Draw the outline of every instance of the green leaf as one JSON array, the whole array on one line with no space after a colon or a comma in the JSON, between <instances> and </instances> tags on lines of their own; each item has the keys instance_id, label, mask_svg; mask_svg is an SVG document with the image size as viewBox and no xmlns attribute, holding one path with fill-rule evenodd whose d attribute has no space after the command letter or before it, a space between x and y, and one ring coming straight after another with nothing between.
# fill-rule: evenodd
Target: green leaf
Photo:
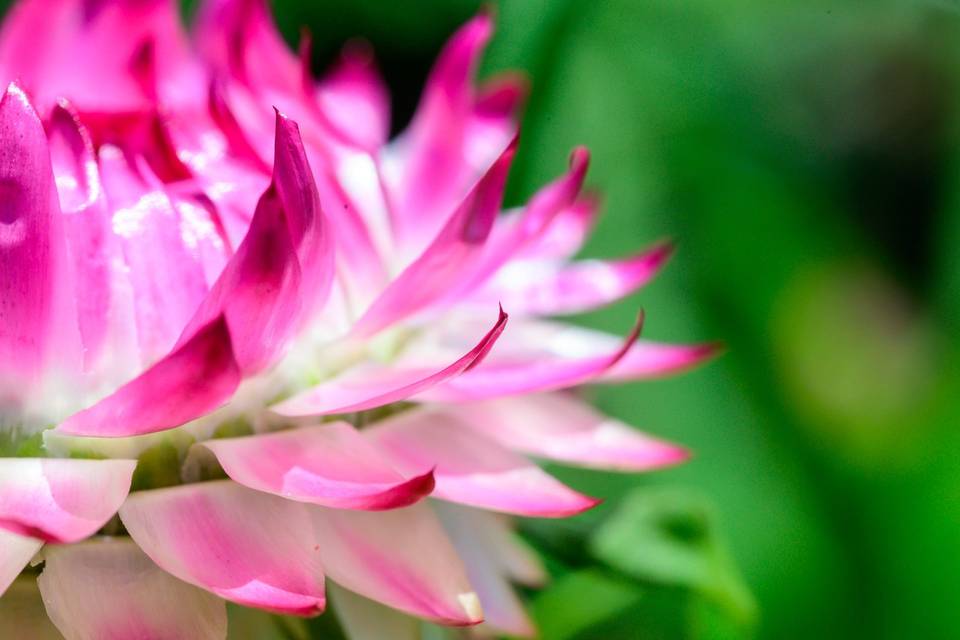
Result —
<instances>
[{"instance_id":1,"label":"green leaf","mask_svg":"<svg viewBox=\"0 0 960 640\"><path fill-rule=\"evenodd\" d=\"M716 529L713 507L707 500L694 493L671 488L642 488L634 491L624 500L620 509L597 530L590 540L590 547L595 557L639 580L659 585L687 588L706 597L721 607L729 617L742 627L750 626L756 618L756 607Z\"/></svg>"}]
</instances>

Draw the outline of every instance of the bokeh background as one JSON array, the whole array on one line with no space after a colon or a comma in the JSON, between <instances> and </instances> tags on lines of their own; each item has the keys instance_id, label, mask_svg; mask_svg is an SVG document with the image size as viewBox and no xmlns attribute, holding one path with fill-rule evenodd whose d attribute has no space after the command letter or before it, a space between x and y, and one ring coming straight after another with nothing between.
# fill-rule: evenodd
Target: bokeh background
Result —
<instances>
[{"instance_id":1,"label":"bokeh background","mask_svg":"<svg viewBox=\"0 0 960 640\"><path fill-rule=\"evenodd\" d=\"M621 256L667 235L680 250L659 280L628 300L581 321L622 333L642 305L648 312L647 336L666 340L725 340L727 355L689 376L595 391L596 403L633 424L688 445L697 457L682 468L641 477L555 469L568 483L609 500L601 509L569 522L523 523L524 535L545 554L554 577L550 588L528 595L545 640L902 638L960 638L960 262L960 5L949 0L498 0L498 32L485 62L484 74L519 68L533 85L508 198L516 204L561 171L574 144L588 144L595 158L588 181L605 196L605 210L586 256ZM275 0L278 21L293 43L302 24L315 34L317 72L328 65L345 39L360 36L372 42L393 94L395 131L406 125L431 62L447 36L479 7L474 0Z\"/></svg>"},{"instance_id":2,"label":"bokeh background","mask_svg":"<svg viewBox=\"0 0 960 640\"><path fill-rule=\"evenodd\" d=\"M523 535L546 556L554 580L547 589L527 595L545 640L902 638L960 638L960 202L960 1L951 0L497 0L498 31L485 62L484 75L515 68L528 74L532 88L508 199L516 204L562 170L571 147L586 143L594 154L589 183L605 196L604 214L585 256L620 256L666 236L678 242L679 251L659 280L628 300L580 319L583 323L622 333L641 306L647 310L647 336L674 341L725 340L729 349L721 359L691 374L668 380L592 391L598 406L638 426L691 447L696 458L681 468L641 477L552 468L571 485L609 500L599 509L567 522L522 522ZM317 73L330 63L345 40L360 36L372 42L393 94L396 131L408 122L430 65L446 37L480 6L475 0L275 0L278 22L293 44L303 24L313 32Z\"/></svg>"}]
</instances>

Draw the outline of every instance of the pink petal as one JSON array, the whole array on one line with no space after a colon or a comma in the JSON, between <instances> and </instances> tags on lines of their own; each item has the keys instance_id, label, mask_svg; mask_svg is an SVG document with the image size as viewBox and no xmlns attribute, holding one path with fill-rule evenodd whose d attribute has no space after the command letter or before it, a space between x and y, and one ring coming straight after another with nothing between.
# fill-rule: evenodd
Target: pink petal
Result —
<instances>
[{"instance_id":1,"label":"pink petal","mask_svg":"<svg viewBox=\"0 0 960 640\"><path fill-rule=\"evenodd\" d=\"M572 205L582 186L589 163L589 153L583 148L577 148L571 155L568 173L541 189L530 201L521 213L512 218L500 218L479 258L471 267L469 274L457 283L457 288L449 292L450 299L456 299L480 285L498 270L523 247L540 236L556 216Z\"/></svg>"},{"instance_id":2,"label":"pink petal","mask_svg":"<svg viewBox=\"0 0 960 640\"><path fill-rule=\"evenodd\" d=\"M67 96L83 111L130 111L148 107L157 94L146 94L134 69L145 42L151 42L157 67L155 71L163 104L173 107L182 104L196 96L190 90L198 78L189 60L189 48L180 26L177 3L170 0L109 2L89 0L25 0L17 4L5 20L0 38L0 68L9 78L19 78L45 111L60 97Z\"/></svg>"},{"instance_id":3,"label":"pink petal","mask_svg":"<svg viewBox=\"0 0 960 640\"><path fill-rule=\"evenodd\" d=\"M584 194L570 206L565 208L555 215L546 228L539 236L532 238L518 250L517 259L521 261L528 260L566 260L574 256L581 248L594 227L600 205L599 198L593 194Z\"/></svg>"},{"instance_id":4,"label":"pink petal","mask_svg":"<svg viewBox=\"0 0 960 640\"><path fill-rule=\"evenodd\" d=\"M241 372L235 360L225 319L220 316L151 368L100 402L68 418L57 427L58 432L71 435L101 437L125 437L156 432L184 424L216 409L229 399L241 381Z\"/></svg>"},{"instance_id":5,"label":"pink petal","mask_svg":"<svg viewBox=\"0 0 960 640\"><path fill-rule=\"evenodd\" d=\"M231 481L218 481L133 493L120 510L121 519L134 540L160 567L179 578L239 604L287 614L308 616L320 613L325 605L323 573L317 546L312 535L305 505L245 488Z\"/></svg>"},{"instance_id":6,"label":"pink petal","mask_svg":"<svg viewBox=\"0 0 960 640\"><path fill-rule=\"evenodd\" d=\"M247 235L185 331L181 342L200 326L207 323L221 313L226 317L237 363L245 375L255 374L274 364L289 341L309 317L309 313L325 302L331 289L333 274L333 248L296 124L277 112L275 165L273 181L261 198Z\"/></svg>"},{"instance_id":7,"label":"pink petal","mask_svg":"<svg viewBox=\"0 0 960 640\"><path fill-rule=\"evenodd\" d=\"M302 88L302 74L299 60L289 50L273 21L268 4L263 0L203 0L197 13L194 29L194 39L208 64L218 71L232 76L248 86L257 90L273 90L286 93L297 92Z\"/></svg>"},{"instance_id":8,"label":"pink petal","mask_svg":"<svg viewBox=\"0 0 960 640\"><path fill-rule=\"evenodd\" d=\"M498 562L500 549L492 545L493 539L486 534L496 516L478 510L438 504L437 512L466 567L471 584L475 586L485 613L484 627L498 635L506 634L526 638L536 637L536 630L523 605L510 583L509 574Z\"/></svg>"},{"instance_id":9,"label":"pink petal","mask_svg":"<svg viewBox=\"0 0 960 640\"><path fill-rule=\"evenodd\" d=\"M378 423L364 432L371 441L390 455L401 472L435 466L436 486L433 497L482 508L531 517L567 517L584 511L596 505L597 501L573 491L521 456L481 436L458 420L451 412L443 413L427 410L413 410Z\"/></svg>"},{"instance_id":10,"label":"pink petal","mask_svg":"<svg viewBox=\"0 0 960 640\"><path fill-rule=\"evenodd\" d=\"M617 261L589 260L579 261L569 265L516 263L508 266L499 272L482 293L473 298L479 305L494 299L522 315L553 315L581 313L612 303L632 293L652 280L672 253L673 247L666 242L633 257Z\"/></svg>"},{"instance_id":11,"label":"pink petal","mask_svg":"<svg viewBox=\"0 0 960 640\"><path fill-rule=\"evenodd\" d=\"M50 542L75 542L93 534L107 523L127 496L136 460L101 460L14 458L0 458L0 529Z\"/></svg>"},{"instance_id":12,"label":"pink petal","mask_svg":"<svg viewBox=\"0 0 960 640\"><path fill-rule=\"evenodd\" d=\"M69 103L62 101L53 109L47 129L52 163L57 180L57 186L65 222L65 233L72 261L71 267L76 277L76 295L79 318L79 328L83 345L85 370L90 371L104 358L118 359L116 353L130 354L122 358L134 365L138 362L132 298L119 239L112 233L110 217L100 181L99 169L89 132L81 123L76 112Z\"/></svg>"},{"instance_id":13,"label":"pink petal","mask_svg":"<svg viewBox=\"0 0 960 640\"><path fill-rule=\"evenodd\" d=\"M273 407L273 411L285 416L297 416L339 414L366 410L404 400L465 372L482 361L504 330L508 317L501 308L497 322L491 330L466 354L438 371L422 368L384 367L378 369L362 368L355 374L333 380L308 390Z\"/></svg>"},{"instance_id":14,"label":"pink petal","mask_svg":"<svg viewBox=\"0 0 960 640\"><path fill-rule=\"evenodd\" d=\"M385 143L389 133L390 119L389 98L386 87L378 72L369 47L355 42L345 48L335 66L321 81L317 90L317 99L321 110L332 125L349 139L363 148L376 151Z\"/></svg>"},{"instance_id":15,"label":"pink petal","mask_svg":"<svg viewBox=\"0 0 960 640\"><path fill-rule=\"evenodd\" d=\"M344 587L363 596L418 617L450 625L471 625L482 621L482 616L477 599L465 576L462 563L432 512L423 503L406 508L380 512L334 510L317 507L312 513L325 568L330 578Z\"/></svg>"},{"instance_id":16,"label":"pink petal","mask_svg":"<svg viewBox=\"0 0 960 640\"><path fill-rule=\"evenodd\" d=\"M161 570L128 539L109 538L63 547L48 547L45 553L45 567L38 581L49 617L68 640L130 640L187 638L199 640L225 640L227 631L227 619L223 600L180 581Z\"/></svg>"},{"instance_id":17,"label":"pink petal","mask_svg":"<svg viewBox=\"0 0 960 640\"><path fill-rule=\"evenodd\" d=\"M75 300L61 213L58 205L46 136L41 123L24 93L16 85L10 84L0 103L0 221L0 318L0 403L12 394L17 399L51 367L67 374L78 371L81 365L80 335L77 323Z\"/></svg>"},{"instance_id":18,"label":"pink petal","mask_svg":"<svg viewBox=\"0 0 960 640\"><path fill-rule=\"evenodd\" d=\"M661 377L678 374L698 366L714 358L724 351L724 346L719 343L691 344L667 344L642 341L638 341L626 354L622 359L603 374L599 381L604 382L618 382Z\"/></svg>"},{"instance_id":19,"label":"pink petal","mask_svg":"<svg viewBox=\"0 0 960 640\"><path fill-rule=\"evenodd\" d=\"M232 479L252 489L274 494L285 498L334 508L376 510L407 506L420 500L432 491L434 484L432 472L421 469L419 474L407 479L394 470L387 458L364 439L352 426L344 421L248 437L209 440L202 445L214 453L222 467Z\"/></svg>"},{"instance_id":20,"label":"pink petal","mask_svg":"<svg viewBox=\"0 0 960 640\"><path fill-rule=\"evenodd\" d=\"M686 460L690 454L683 448L651 437L623 423L599 413L587 403L567 394L553 393L506 398L471 404L468 411L456 411L456 415L478 432L508 448L527 454L588 467L638 472L676 464Z\"/></svg>"},{"instance_id":21,"label":"pink petal","mask_svg":"<svg viewBox=\"0 0 960 640\"><path fill-rule=\"evenodd\" d=\"M480 255L500 208L507 177L516 149L515 139L472 190L427 249L395 279L357 322L353 334L358 337L369 336L418 312L447 295L452 287L468 274L476 258Z\"/></svg>"},{"instance_id":22,"label":"pink petal","mask_svg":"<svg viewBox=\"0 0 960 640\"><path fill-rule=\"evenodd\" d=\"M11 533L4 529L0 529L0 595L1 597L34 556L40 549L43 544L41 540L22 536Z\"/></svg>"},{"instance_id":23,"label":"pink petal","mask_svg":"<svg viewBox=\"0 0 960 640\"><path fill-rule=\"evenodd\" d=\"M421 640L420 624L417 619L397 611L385 607L373 601L336 586L332 582L329 586L329 594L335 609L337 617L347 636L351 640Z\"/></svg>"},{"instance_id":24,"label":"pink petal","mask_svg":"<svg viewBox=\"0 0 960 640\"><path fill-rule=\"evenodd\" d=\"M200 245L219 241L214 225L205 224L197 228L183 211L176 207L145 163L138 164L115 146L100 147L99 160L104 189L110 208L113 212L111 226L119 241L134 298L138 342L144 364L155 362L170 350L209 289L209 284Z\"/></svg>"},{"instance_id":25,"label":"pink petal","mask_svg":"<svg viewBox=\"0 0 960 640\"><path fill-rule=\"evenodd\" d=\"M404 161L396 201L398 212L396 223L402 239L409 238L414 241L431 236L441 225L448 203L455 202L465 181L469 181L470 168L465 157L467 130L474 106L473 78L484 48L492 33L493 21L488 13L481 13L461 28L450 40L440 55L429 77L421 101L409 130L405 135Z\"/></svg>"},{"instance_id":26,"label":"pink petal","mask_svg":"<svg viewBox=\"0 0 960 640\"><path fill-rule=\"evenodd\" d=\"M620 340L602 333L603 341L590 340L593 336L588 330L542 322L527 322L514 331L505 333L503 338L508 343L500 345L480 366L418 395L417 400L429 402L467 402L496 397L515 395L573 387L596 379L624 358L631 349L642 328L643 318L642 312L637 323L625 339Z\"/></svg>"}]
</instances>

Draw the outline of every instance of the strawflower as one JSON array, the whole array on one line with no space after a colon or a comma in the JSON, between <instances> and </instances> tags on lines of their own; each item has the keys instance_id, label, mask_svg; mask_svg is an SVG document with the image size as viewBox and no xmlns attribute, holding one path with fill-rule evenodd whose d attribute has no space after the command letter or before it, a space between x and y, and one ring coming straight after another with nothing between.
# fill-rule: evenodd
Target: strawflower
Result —
<instances>
[{"instance_id":1,"label":"strawflower","mask_svg":"<svg viewBox=\"0 0 960 640\"><path fill-rule=\"evenodd\" d=\"M571 261L595 220L597 200L582 191L589 154L574 149L568 169L518 210L500 211L517 139L516 117L525 84L512 74L475 86L474 71L492 29L491 15L481 13L455 34L436 63L411 126L390 141L388 97L368 50L354 43L319 82L310 75L308 40L299 56L287 50L262 0L203 1L188 39L173 0L24 0L13 7L0 34L0 211L0 620L1 637L58 637L46 617L67 640L212 639L227 636L225 601L280 614L311 617L325 611L328 589L344 629L352 639L417 637L417 619L474 628L471 633L535 634L512 584L540 585L544 567L512 531L511 516L565 518L597 504L541 470L527 456L595 468L639 472L681 462L687 452L600 414L569 390L580 385L643 379L681 371L711 356L714 347L659 344L638 339L640 323L620 338L545 318L593 309L619 299L649 281L671 253L666 243L614 261Z\"/></svg>"}]
</instances>

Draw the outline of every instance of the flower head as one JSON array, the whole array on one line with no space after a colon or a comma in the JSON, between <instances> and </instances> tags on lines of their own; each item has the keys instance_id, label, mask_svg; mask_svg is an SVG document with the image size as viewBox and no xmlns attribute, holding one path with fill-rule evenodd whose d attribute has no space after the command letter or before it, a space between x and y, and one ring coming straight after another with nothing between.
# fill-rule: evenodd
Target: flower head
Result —
<instances>
[{"instance_id":1,"label":"flower head","mask_svg":"<svg viewBox=\"0 0 960 640\"><path fill-rule=\"evenodd\" d=\"M652 278L671 252L665 243L617 261L570 261L593 223L597 201L581 191L590 158L584 149L573 150L568 170L517 210L500 212L517 139L515 117L525 86L511 75L476 86L473 71L492 30L491 16L481 13L452 37L431 74L414 121L390 142L388 97L368 50L353 44L319 82L276 33L264 0L208 0L201 5L191 41L181 29L173 0L23 0L13 9L0 36L0 75L11 82L0 104L0 457L0 592L29 589L32 574L16 579L31 559L44 564L37 580L49 618L66 638L224 638L224 600L279 613L308 616L324 611L328 577L346 630L360 638L372 615L397 638L409 619L373 604L447 625L479 624L521 635L532 631L510 584L542 581L540 564L512 535L507 516L560 517L579 513L597 503L546 474L525 456L635 472L680 462L686 452L601 415L566 390L584 384L640 379L683 370L711 355L712 346L665 345L638 340L640 322L622 338L543 319L599 307L632 292Z\"/></svg>"}]
</instances>

